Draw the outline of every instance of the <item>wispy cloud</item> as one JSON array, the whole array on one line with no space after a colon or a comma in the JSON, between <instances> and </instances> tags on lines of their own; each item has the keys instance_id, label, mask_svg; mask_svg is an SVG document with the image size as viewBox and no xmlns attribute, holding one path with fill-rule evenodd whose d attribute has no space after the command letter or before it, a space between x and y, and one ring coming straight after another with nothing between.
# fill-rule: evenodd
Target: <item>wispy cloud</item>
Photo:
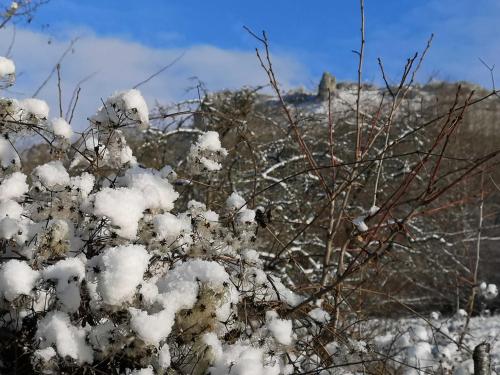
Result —
<instances>
[{"instance_id":1,"label":"wispy cloud","mask_svg":"<svg viewBox=\"0 0 500 375\"><path fill-rule=\"evenodd\" d=\"M61 67L64 104L67 104L75 87L80 80L90 74L96 73L91 79L83 84L78 107L75 116L78 120L77 126L81 127L85 126L85 119L95 111L104 98L116 91L130 88L182 54L182 58L173 66L140 88L151 107L155 101L166 102L194 96L195 92L187 93L186 90L194 85L193 77L203 81L209 90L232 89L246 85L255 86L266 83L266 77L252 51L228 50L209 45L198 45L185 48L156 49L134 42L113 38L103 38L85 30L85 35L78 40L72 52L67 55ZM18 75L17 83L11 91L20 97L29 97L46 78L64 50L68 47L69 39L51 39L45 34L18 28L12 57L16 63ZM284 88L289 88L307 80L308 70L291 56L277 54L273 58L276 70ZM57 115L57 88L55 76L40 92L39 97L47 101L51 106L53 116ZM5 51L12 38L8 30L0 33L0 51ZM75 35L79 33L74 30L68 34Z\"/></svg>"},{"instance_id":2,"label":"wispy cloud","mask_svg":"<svg viewBox=\"0 0 500 375\"><path fill-rule=\"evenodd\" d=\"M156 99L163 103L195 95L185 91L196 83L190 78L197 76L211 90L263 84L266 78L252 50L257 43L240 28L243 23L268 30L270 36L276 70L285 89L304 84L313 89L323 70L330 70L341 79L355 79L357 67L356 55L351 51L359 48L359 20L357 6L350 3L344 5L323 1L322 8L300 5L285 7L270 4L269 12L263 19L261 11L250 11L264 4L263 0L247 6L231 4L216 22L214 14L219 8L206 5L199 9L188 3L168 4L169 10L157 11L155 7L165 3L158 0L151 3L127 2L128 7L103 6L96 0L85 1L63 0L49 3L40 16L49 17L50 29L37 29L33 25L18 30L12 56L16 62L19 74L17 84L12 90L29 97L46 77L72 37L83 35L62 65L63 94L66 105L77 82L89 74L96 72L92 79L84 84L76 116L81 126L105 97L117 90L127 89L183 54L183 59L140 89L151 106ZM429 35L435 33L433 45L417 79L423 83L430 77L453 80L466 80L490 86L489 72L478 59L500 66L500 47L496 39L500 29L500 2L496 0L431 0L419 2L402 0L398 2L366 2L366 23L367 31L366 57L363 75L367 81L382 82L376 58L383 57L385 67L392 80L397 80L408 57L418 50L422 50ZM54 78L39 95L57 109L57 89ZM11 42L11 30L0 30L0 56ZM331 25L323 15L334 13L337 17ZM134 26L137 20L136 13L141 15L140 33ZM294 27L291 21L301 16L301 27ZM168 13L171 21L166 26L160 20ZM120 10L120 16L110 20L110 12ZM494 73L500 85L500 67Z\"/></svg>"}]
</instances>

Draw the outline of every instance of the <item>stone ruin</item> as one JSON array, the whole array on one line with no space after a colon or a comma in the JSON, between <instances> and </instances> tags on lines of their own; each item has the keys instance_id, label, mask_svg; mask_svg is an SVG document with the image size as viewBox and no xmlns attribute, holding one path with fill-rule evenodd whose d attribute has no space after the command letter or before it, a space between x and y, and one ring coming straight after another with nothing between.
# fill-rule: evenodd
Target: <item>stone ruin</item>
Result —
<instances>
[{"instance_id":1,"label":"stone ruin","mask_svg":"<svg viewBox=\"0 0 500 375\"><path fill-rule=\"evenodd\" d=\"M317 96L319 100L325 101L329 99L329 93L333 96L335 92L336 88L336 80L334 76L330 73L328 72L324 72L318 87L318 92Z\"/></svg>"}]
</instances>

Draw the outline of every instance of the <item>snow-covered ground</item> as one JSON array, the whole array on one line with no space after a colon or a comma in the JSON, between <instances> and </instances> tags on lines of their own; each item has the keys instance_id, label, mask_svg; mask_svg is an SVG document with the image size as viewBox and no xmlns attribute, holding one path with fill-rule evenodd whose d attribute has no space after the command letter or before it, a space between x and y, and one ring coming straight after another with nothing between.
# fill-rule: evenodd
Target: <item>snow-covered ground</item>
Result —
<instances>
[{"instance_id":1,"label":"snow-covered ground","mask_svg":"<svg viewBox=\"0 0 500 375\"><path fill-rule=\"evenodd\" d=\"M465 313L462 309L460 313L450 318L441 318L435 313L428 317L395 320L371 321L368 326L376 326L372 342L368 350L372 355L382 357L386 356L392 358L388 362L388 366L401 369L404 374L446 374L463 375L474 374L473 367L472 352L477 345L485 342L490 344L492 370L493 374L500 373L500 316L484 316L471 318L467 330L463 333L467 318Z\"/></svg>"}]
</instances>

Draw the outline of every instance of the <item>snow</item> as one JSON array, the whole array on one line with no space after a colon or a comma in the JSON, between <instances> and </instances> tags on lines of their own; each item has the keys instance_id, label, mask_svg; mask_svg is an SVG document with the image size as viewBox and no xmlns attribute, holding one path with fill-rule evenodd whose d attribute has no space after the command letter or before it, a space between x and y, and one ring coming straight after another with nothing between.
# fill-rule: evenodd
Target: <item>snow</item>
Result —
<instances>
[{"instance_id":1,"label":"snow","mask_svg":"<svg viewBox=\"0 0 500 375\"><path fill-rule=\"evenodd\" d=\"M268 297L269 300L278 300L280 299L286 302L288 305L293 306L297 305L302 302L303 298L289 289L283 284L279 278L273 275L269 275L269 278L272 280L273 286ZM267 275L263 272L263 277L267 282ZM279 293L279 297L275 295L274 288Z\"/></svg>"},{"instance_id":2,"label":"snow","mask_svg":"<svg viewBox=\"0 0 500 375\"><path fill-rule=\"evenodd\" d=\"M470 359L458 364L453 373L453 375L474 375L474 364L472 359Z\"/></svg>"},{"instance_id":3,"label":"snow","mask_svg":"<svg viewBox=\"0 0 500 375\"><path fill-rule=\"evenodd\" d=\"M121 148L119 153L118 155L119 165L126 165L124 164L136 165L137 161L135 157L133 156L133 152L131 148L127 145L126 145ZM112 158L109 158L110 153L106 153L107 160Z\"/></svg>"},{"instance_id":4,"label":"snow","mask_svg":"<svg viewBox=\"0 0 500 375\"><path fill-rule=\"evenodd\" d=\"M149 367L141 369L131 371L130 374L131 375L155 375L153 368L150 365Z\"/></svg>"},{"instance_id":5,"label":"snow","mask_svg":"<svg viewBox=\"0 0 500 375\"><path fill-rule=\"evenodd\" d=\"M141 192L142 191L145 208L154 209L162 209L168 211L174 207L174 202L179 196L167 179L161 177L158 172L150 169L144 169L138 167L127 170L125 176L119 182L132 189L136 189Z\"/></svg>"},{"instance_id":6,"label":"snow","mask_svg":"<svg viewBox=\"0 0 500 375\"><path fill-rule=\"evenodd\" d=\"M21 198L24 194L28 192L29 187L26 181L27 176L20 172L15 172L0 182L0 201L9 200L15 200Z\"/></svg>"},{"instance_id":7,"label":"snow","mask_svg":"<svg viewBox=\"0 0 500 375\"><path fill-rule=\"evenodd\" d=\"M24 232L24 223L18 221L9 217L6 217L0 221L0 238L9 240L14 239L18 239Z\"/></svg>"},{"instance_id":8,"label":"snow","mask_svg":"<svg viewBox=\"0 0 500 375\"><path fill-rule=\"evenodd\" d=\"M353 225L356 227L359 232L365 232L369 230L369 226L365 223L365 219L376 214L380 209L379 207L375 206L371 206L370 208L361 215L360 215L352 220Z\"/></svg>"},{"instance_id":9,"label":"snow","mask_svg":"<svg viewBox=\"0 0 500 375\"><path fill-rule=\"evenodd\" d=\"M148 305L152 305L156 301L158 294L158 288L155 283L151 282L143 282L141 285L140 292L142 299L143 304Z\"/></svg>"},{"instance_id":10,"label":"snow","mask_svg":"<svg viewBox=\"0 0 500 375\"><path fill-rule=\"evenodd\" d=\"M429 340L429 334L426 327L422 325L418 324L410 327L409 331L410 335L411 338L416 342Z\"/></svg>"},{"instance_id":11,"label":"snow","mask_svg":"<svg viewBox=\"0 0 500 375\"><path fill-rule=\"evenodd\" d=\"M0 79L4 78L6 76L15 74L15 65L13 61L5 57L1 56L0 57Z\"/></svg>"},{"instance_id":12,"label":"snow","mask_svg":"<svg viewBox=\"0 0 500 375\"><path fill-rule=\"evenodd\" d=\"M89 173L85 172L78 176L71 177L70 182L72 189L76 190L81 198L86 198L91 192L94 186L95 182L95 177Z\"/></svg>"},{"instance_id":13,"label":"snow","mask_svg":"<svg viewBox=\"0 0 500 375\"><path fill-rule=\"evenodd\" d=\"M29 121L34 119L37 120L46 120L49 115L49 108L46 102L42 100L34 98L28 98L18 102L22 112L23 118Z\"/></svg>"},{"instance_id":14,"label":"snow","mask_svg":"<svg viewBox=\"0 0 500 375\"><path fill-rule=\"evenodd\" d=\"M0 267L0 292L6 300L11 301L21 295L29 295L35 286L36 283L40 277L39 271L33 270L26 262L18 260L9 260Z\"/></svg>"},{"instance_id":15,"label":"snow","mask_svg":"<svg viewBox=\"0 0 500 375\"><path fill-rule=\"evenodd\" d=\"M430 317L433 320L438 320L441 316L442 315L438 312L436 311L432 311L434 312L431 312Z\"/></svg>"},{"instance_id":16,"label":"snow","mask_svg":"<svg viewBox=\"0 0 500 375\"><path fill-rule=\"evenodd\" d=\"M3 168L7 168L11 166L16 166L20 165L20 159L18 154L14 148L7 140L2 137L0 140L0 158L1 164Z\"/></svg>"},{"instance_id":17,"label":"snow","mask_svg":"<svg viewBox=\"0 0 500 375\"><path fill-rule=\"evenodd\" d=\"M235 210L236 211L246 206L246 202L244 198L236 192L234 192L227 198L226 202L226 206L231 210Z\"/></svg>"},{"instance_id":18,"label":"snow","mask_svg":"<svg viewBox=\"0 0 500 375\"><path fill-rule=\"evenodd\" d=\"M178 265L173 269L167 272L166 276L159 280L157 284L159 293L156 301L163 306L163 310L151 314L146 311L134 308L129 309L131 316L131 324L132 328L143 341L156 346L171 333L175 320L176 313L183 309L191 309L197 301L199 287L199 283L203 283L210 287L218 290L222 290L223 284L229 281L229 276L221 265L215 262L207 261L198 259L185 262Z\"/></svg>"},{"instance_id":19,"label":"snow","mask_svg":"<svg viewBox=\"0 0 500 375\"><path fill-rule=\"evenodd\" d=\"M51 122L52 129L55 135L70 140L73 134L73 131L71 127L66 121L64 118L54 118Z\"/></svg>"},{"instance_id":20,"label":"snow","mask_svg":"<svg viewBox=\"0 0 500 375\"><path fill-rule=\"evenodd\" d=\"M496 285L494 284L489 284L484 295L486 299L492 299L498 296L498 289Z\"/></svg>"},{"instance_id":21,"label":"snow","mask_svg":"<svg viewBox=\"0 0 500 375\"><path fill-rule=\"evenodd\" d=\"M208 222L213 223L217 223L219 219L219 215L215 212L210 210L208 210L202 213L202 217Z\"/></svg>"},{"instance_id":22,"label":"snow","mask_svg":"<svg viewBox=\"0 0 500 375\"><path fill-rule=\"evenodd\" d=\"M203 343L209 347L212 353L211 353L214 358L217 359L221 358L223 354L223 350L222 345L216 334L213 332L208 332L203 335L202 339Z\"/></svg>"},{"instance_id":23,"label":"snow","mask_svg":"<svg viewBox=\"0 0 500 375\"><path fill-rule=\"evenodd\" d=\"M215 152L220 151L222 148L218 133L214 131L208 131L199 137L196 145L201 149L210 151Z\"/></svg>"},{"instance_id":24,"label":"snow","mask_svg":"<svg viewBox=\"0 0 500 375\"><path fill-rule=\"evenodd\" d=\"M144 272L146 271L150 257L144 246L140 245L125 245L107 249L95 259L93 259L100 271L97 276L98 281L97 290L105 303L111 305L120 305L124 302L130 301L135 294L137 287L142 283Z\"/></svg>"},{"instance_id":25,"label":"snow","mask_svg":"<svg viewBox=\"0 0 500 375\"><path fill-rule=\"evenodd\" d=\"M250 224L254 222L255 218L255 211L250 209L244 208L238 212L237 217L237 222L240 224Z\"/></svg>"},{"instance_id":26,"label":"snow","mask_svg":"<svg viewBox=\"0 0 500 375\"><path fill-rule=\"evenodd\" d=\"M112 225L115 226L114 231L123 238L132 239L136 237L139 224L139 220L143 217L143 212L147 209L156 209L171 210L174 206L174 202L179 195L167 180L155 174L150 170L135 168L127 171L124 177L119 180L120 184L128 186L114 189L110 188L105 188L95 194L94 205L94 213L98 216L104 216L110 219Z\"/></svg>"},{"instance_id":27,"label":"snow","mask_svg":"<svg viewBox=\"0 0 500 375\"><path fill-rule=\"evenodd\" d=\"M120 236L127 239L132 239L136 238L138 227L138 222L143 216L143 212L146 208L144 201L142 192L136 189L124 188L119 188L115 189L109 188L105 188L95 194L94 207L94 214L98 216L104 216L108 218L113 226L115 226L114 231Z\"/></svg>"},{"instance_id":28,"label":"snow","mask_svg":"<svg viewBox=\"0 0 500 375\"><path fill-rule=\"evenodd\" d=\"M247 249L242 252L242 257L247 263L251 264L256 265L260 263L259 257L259 253L255 250L253 249Z\"/></svg>"},{"instance_id":29,"label":"snow","mask_svg":"<svg viewBox=\"0 0 500 375\"><path fill-rule=\"evenodd\" d=\"M20 204L15 201L11 200L7 200L3 201L0 201L0 220L6 218L4 217L8 217L17 220L21 218L21 215L23 211L23 207Z\"/></svg>"},{"instance_id":30,"label":"snow","mask_svg":"<svg viewBox=\"0 0 500 375\"><path fill-rule=\"evenodd\" d=\"M177 174L170 165L165 165L164 167L159 170L159 175L163 178L167 178L167 179L169 182L173 182L177 180Z\"/></svg>"},{"instance_id":31,"label":"snow","mask_svg":"<svg viewBox=\"0 0 500 375\"><path fill-rule=\"evenodd\" d=\"M437 319L433 318L430 326L427 320L415 318L404 318L393 320L376 320L361 328L365 333L375 329L375 337L373 341L378 351L385 355L391 356L399 365L405 374L420 374L407 366L414 366L430 373L441 372L456 375L473 375L472 352L477 345L484 342L491 343L491 352L492 369L495 374L500 370L500 316L484 316L471 317L469 329L463 340L463 348L458 348L456 343L460 340L464 327L465 318L458 313L451 317Z\"/></svg>"},{"instance_id":32,"label":"snow","mask_svg":"<svg viewBox=\"0 0 500 375\"><path fill-rule=\"evenodd\" d=\"M369 227L367 225L364 220L367 217L365 216L358 216L352 220L352 222L360 232L364 232L368 231Z\"/></svg>"},{"instance_id":33,"label":"snow","mask_svg":"<svg viewBox=\"0 0 500 375\"><path fill-rule=\"evenodd\" d=\"M147 127L149 124L149 113L147 105L139 90L133 89L131 90L118 92L109 97L106 101L104 106L102 106L92 118L92 122L99 125L109 126L138 124L142 127Z\"/></svg>"},{"instance_id":34,"label":"snow","mask_svg":"<svg viewBox=\"0 0 500 375\"><path fill-rule=\"evenodd\" d=\"M80 284L85 277L85 264L78 258L68 258L59 261L43 270L42 275L45 280L57 280L56 288L57 298L62 304L66 312L73 312L77 311L80 305Z\"/></svg>"},{"instance_id":35,"label":"snow","mask_svg":"<svg viewBox=\"0 0 500 375\"><path fill-rule=\"evenodd\" d=\"M102 319L99 323L92 327L91 328L88 334L88 341L94 349L100 351L104 352L109 350L113 340L116 335L116 328L114 323L110 320L106 319Z\"/></svg>"},{"instance_id":36,"label":"snow","mask_svg":"<svg viewBox=\"0 0 500 375\"><path fill-rule=\"evenodd\" d=\"M331 318L329 313L319 307L309 311L308 315L317 322L320 323L327 323Z\"/></svg>"},{"instance_id":37,"label":"snow","mask_svg":"<svg viewBox=\"0 0 500 375\"><path fill-rule=\"evenodd\" d=\"M133 89L126 91L122 92L114 96L112 100L116 100L116 102L120 103L122 110L136 114L132 116L130 116L144 125L149 125L149 113L147 105L139 90Z\"/></svg>"},{"instance_id":38,"label":"snow","mask_svg":"<svg viewBox=\"0 0 500 375\"><path fill-rule=\"evenodd\" d=\"M264 356L262 350L248 345L238 343L225 347L223 352L215 361L212 367L208 368L211 375L225 375L229 374L234 375L278 375L280 372L280 368L278 364L274 362L264 364L263 358Z\"/></svg>"},{"instance_id":39,"label":"snow","mask_svg":"<svg viewBox=\"0 0 500 375\"><path fill-rule=\"evenodd\" d=\"M47 362L57 355L56 351L51 347L46 347L48 348L36 350L34 354L35 356L45 362Z\"/></svg>"},{"instance_id":40,"label":"snow","mask_svg":"<svg viewBox=\"0 0 500 375\"><path fill-rule=\"evenodd\" d=\"M209 261L198 259L191 260L178 265L172 270L168 272L166 276L159 281L158 285L160 292L170 291L174 290L177 284L185 282L200 282L205 283L215 288L221 288L225 282L229 282L229 276L223 266L213 261Z\"/></svg>"},{"instance_id":41,"label":"snow","mask_svg":"<svg viewBox=\"0 0 500 375\"><path fill-rule=\"evenodd\" d=\"M70 184L70 177L68 173L60 160L52 161L45 164L39 166L34 169L33 173L34 179L41 184L41 187L44 187L50 190L54 190L62 188Z\"/></svg>"},{"instance_id":42,"label":"snow","mask_svg":"<svg viewBox=\"0 0 500 375\"><path fill-rule=\"evenodd\" d=\"M367 211L367 215L370 216L372 216L376 214L380 209L378 206L371 206L369 210Z\"/></svg>"},{"instance_id":43,"label":"snow","mask_svg":"<svg viewBox=\"0 0 500 375\"><path fill-rule=\"evenodd\" d=\"M191 232L191 222L188 216L184 216L178 217L170 213L163 213L165 214L156 215L153 220L154 228L157 234L157 238L161 240L165 239L169 245L175 241L183 234L187 234Z\"/></svg>"},{"instance_id":44,"label":"snow","mask_svg":"<svg viewBox=\"0 0 500 375\"><path fill-rule=\"evenodd\" d=\"M277 342L283 345L289 345L293 342L292 321L290 320L280 319L275 311L266 311L266 325L268 329L271 333Z\"/></svg>"},{"instance_id":45,"label":"snow","mask_svg":"<svg viewBox=\"0 0 500 375\"><path fill-rule=\"evenodd\" d=\"M159 366L165 369L169 368L171 363L171 358L169 346L166 344L162 346L162 347L159 351L158 360Z\"/></svg>"},{"instance_id":46,"label":"snow","mask_svg":"<svg viewBox=\"0 0 500 375\"><path fill-rule=\"evenodd\" d=\"M227 151L221 144L218 133L213 131L209 131L199 136L197 142L191 146L190 152L188 158L193 170L193 173L197 174L203 171L211 172L220 170L222 166L219 161L223 157L227 156Z\"/></svg>"},{"instance_id":47,"label":"snow","mask_svg":"<svg viewBox=\"0 0 500 375\"><path fill-rule=\"evenodd\" d=\"M199 159L204 168L208 171L217 171L221 169L222 168L222 164L221 164L204 156Z\"/></svg>"},{"instance_id":48,"label":"snow","mask_svg":"<svg viewBox=\"0 0 500 375\"><path fill-rule=\"evenodd\" d=\"M92 363L93 359L93 353L91 349L87 344L85 338L87 334L86 330L75 326L71 324L69 317L66 313L58 311L53 311L46 315L43 319L39 321L36 335L40 340L42 348L43 349L55 344L59 356L63 357L68 356L72 358L79 364L88 363Z\"/></svg>"},{"instance_id":49,"label":"snow","mask_svg":"<svg viewBox=\"0 0 500 375\"><path fill-rule=\"evenodd\" d=\"M226 206L232 213L236 213L236 219L239 224L246 224L253 223L255 219L255 211L247 208L245 199L235 192L233 192L226 201Z\"/></svg>"},{"instance_id":50,"label":"snow","mask_svg":"<svg viewBox=\"0 0 500 375\"><path fill-rule=\"evenodd\" d=\"M407 355L407 364L411 366L416 366L424 368L432 364L433 360L432 349L431 345L427 342L419 342L414 345L407 348L406 357Z\"/></svg>"},{"instance_id":51,"label":"snow","mask_svg":"<svg viewBox=\"0 0 500 375\"><path fill-rule=\"evenodd\" d=\"M176 306L171 305L157 313L149 314L145 311L130 307L129 312L131 316L131 327L144 342L152 345L159 346L160 341L169 336L175 321L175 313L180 307L177 302ZM183 298L183 295L177 295L176 298ZM171 301L175 303L175 299Z\"/></svg>"},{"instance_id":52,"label":"snow","mask_svg":"<svg viewBox=\"0 0 500 375\"><path fill-rule=\"evenodd\" d=\"M480 285L480 289L481 295L482 295L488 300L494 299L494 298L498 296L498 289L496 285L494 284L487 284L483 281Z\"/></svg>"}]
</instances>

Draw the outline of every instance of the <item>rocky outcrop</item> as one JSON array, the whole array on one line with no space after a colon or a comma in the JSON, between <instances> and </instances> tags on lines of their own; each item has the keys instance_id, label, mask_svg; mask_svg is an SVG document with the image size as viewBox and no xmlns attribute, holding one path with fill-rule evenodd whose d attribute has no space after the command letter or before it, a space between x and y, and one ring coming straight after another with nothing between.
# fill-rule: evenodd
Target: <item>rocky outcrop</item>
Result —
<instances>
[{"instance_id":1,"label":"rocky outcrop","mask_svg":"<svg viewBox=\"0 0 500 375\"><path fill-rule=\"evenodd\" d=\"M329 96L329 95L333 95L336 89L336 80L334 76L330 73L328 72L324 72L318 87L318 93L317 95L319 99L323 101L328 100Z\"/></svg>"}]
</instances>

